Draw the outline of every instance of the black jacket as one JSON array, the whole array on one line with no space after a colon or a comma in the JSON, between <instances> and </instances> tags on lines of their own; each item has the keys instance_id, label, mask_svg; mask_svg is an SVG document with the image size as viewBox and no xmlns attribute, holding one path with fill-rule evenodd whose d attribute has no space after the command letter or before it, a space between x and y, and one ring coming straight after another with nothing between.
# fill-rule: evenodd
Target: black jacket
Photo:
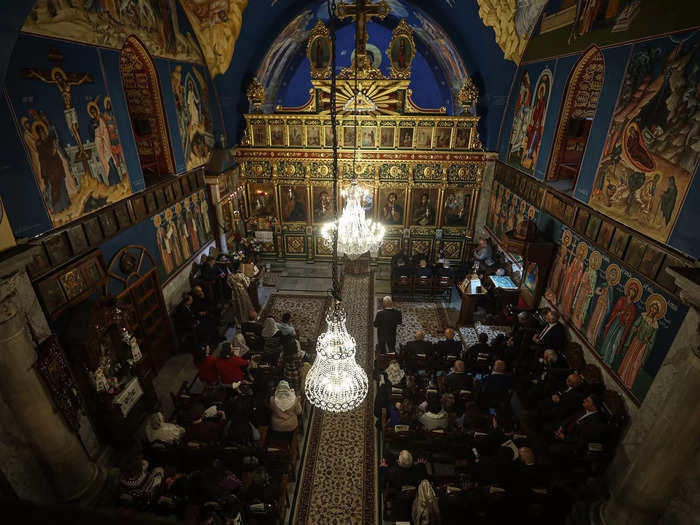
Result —
<instances>
[{"instance_id":1,"label":"black jacket","mask_svg":"<svg viewBox=\"0 0 700 525\"><path fill-rule=\"evenodd\" d=\"M513 376L506 374L491 374L482 380L480 391L485 394L499 394L507 392L512 387L513 381Z\"/></svg>"},{"instance_id":2,"label":"black jacket","mask_svg":"<svg viewBox=\"0 0 700 525\"><path fill-rule=\"evenodd\" d=\"M565 329L562 323L557 322L545 335L538 343L546 349L553 349L557 351L561 351L566 343L566 338Z\"/></svg>"},{"instance_id":3,"label":"black jacket","mask_svg":"<svg viewBox=\"0 0 700 525\"><path fill-rule=\"evenodd\" d=\"M405 348L405 358L409 359L416 358L416 354L425 354L426 358L431 358L433 351L433 344L427 341L421 340L414 340L406 343Z\"/></svg>"},{"instance_id":4,"label":"black jacket","mask_svg":"<svg viewBox=\"0 0 700 525\"><path fill-rule=\"evenodd\" d=\"M438 357L444 357L448 355L460 356L463 350L461 341L451 340L441 340L435 344L435 352Z\"/></svg>"},{"instance_id":5,"label":"black jacket","mask_svg":"<svg viewBox=\"0 0 700 525\"><path fill-rule=\"evenodd\" d=\"M445 388L448 392L455 393L459 393L460 390L473 390L473 377L465 372L460 373L450 372L445 379Z\"/></svg>"},{"instance_id":6,"label":"black jacket","mask_svg":"<svg viewBox=\"0 0 700 525\"><path fill-rule=\"evenodd\" d=\"M396 335L396 327L402 323L402 315L400 311L393 308L389 308L377 312L373 325L377 328L378 339L395 339Z\"/></svg>"},{"instance_id":7,"label":"black jacket","mask_svg":"<svg viewBox=\"0 0 700 525\"><path fill-rule=\"evenodd\" d=\"M176 307L175 314L175 323L178 330L185 332L193 330L195 328L197 319L193 309L193 305L186 305L183 301Z\"/></svg>"}]
</instances>

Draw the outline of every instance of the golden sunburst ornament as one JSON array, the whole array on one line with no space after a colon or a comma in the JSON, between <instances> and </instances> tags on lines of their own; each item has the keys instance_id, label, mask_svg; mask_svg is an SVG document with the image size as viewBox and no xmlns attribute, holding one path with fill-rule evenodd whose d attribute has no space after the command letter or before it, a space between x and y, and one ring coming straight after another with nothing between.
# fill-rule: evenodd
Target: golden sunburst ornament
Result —
<instances>
[{"instance_id":1,"label":"golden sunburst ornament","mask_svg":"<svg viewBox=\"0 0 700 525\"><path fill-rule=\"evenodd\" d=\"M355 114L355 101L357 101L357 113L392 115L399 115L399 90L402 86L399 82L388 85L358 81L357 86L357 92L350 83L339 83L336 101L336 107L339 115ZM328 108L320 114L330 114L330 86L320 85L322 106Z\"/></svg>"}]
</instances>

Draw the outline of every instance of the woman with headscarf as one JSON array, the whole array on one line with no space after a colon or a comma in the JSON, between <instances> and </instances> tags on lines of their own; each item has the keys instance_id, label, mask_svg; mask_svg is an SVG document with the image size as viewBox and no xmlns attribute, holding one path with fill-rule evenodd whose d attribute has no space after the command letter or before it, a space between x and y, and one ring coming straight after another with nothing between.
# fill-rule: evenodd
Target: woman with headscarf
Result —
<instances>
[{"instance_id":1,"label":"woman with headscarf","mask_svg":"<svg viewBox=\"0 0 700 525\"><path fill-rule=\"evenodd\" d=\"M185 433L185 429L178 425L171 423L166 423L162 412L158 412L151 415L145 429L146 438L149 443L176 444L180 442Z\"/></svg>"},{"instance_id":2,"label":"woman with headscarf","mask_svg":"<svg viewBox=\"0 0 700 525\"><path fill-rule=\"evenodd\" d=\"M277 366L282 369L282 376L289 384L292 388L298 391L300 390L301 380L302 355L299 349L296 339L290 336L282 336L282 342L283 350L280 354L278 361Z\"/></svg>"},{"instance_id":3,"label":"woman with headscarf","mask_svg":"<svg viewBox=\"0 0 700 525\"><path fill-rule=\"evenodd\" d=\"M412 507L412 516L414 525L437 525L441 524L441 517L437 497L430 482L426 479L421 481Z\"/></svg>"},{"instance_id":4,"label":"woman with headscarf","mask_svg":"<svg viewBox=\"0 0 700 525\"><path fill-rule=\"evenodd\" d=\"M435 391L428 394L426 403L425 412L419 417L419 421L423 426L425 430L430 431L437 429L445 429L448 425L448 414L443 408L437 393Z\"/></svg>"},{"instance_id":5,"label":"woman with headscarf","mask_svg":"<svg viewBox=\"0 0 700 525\"><path fill-rule=\"evenodd\" d=\"M270 405L271 411L270 422L271 436L274 439L286 439L291 441L294 432L298 425L298 417L302 411L301 403L294 391L289 385L287 381L283 380L279 382L273 396L270 399Z\"/></svg>"},{"instance_id":6,"label":"woman with headscarf","mask_svg":"<svg viewBox=\"0 0 700 525\"><path fill-rule=\"evenodd\" d=\"M272 317L267 317L264 321L261 334L264 340L264 353L274 353L276 356L281 349L281 333L275 321Z\"/></svg>"},{"instance_id":7,"label":"woman with headscarf","mask_svg":"<svg viewBox=\"0 0 700 525\"><path fill-rule=\"evenodd\" d=\"M242 332L237 332L233 338L232 345L240 350L239 354L241 357L246 355L250 352L250 348L248 347L244 336Z\"/></svg>"}]
</instances>

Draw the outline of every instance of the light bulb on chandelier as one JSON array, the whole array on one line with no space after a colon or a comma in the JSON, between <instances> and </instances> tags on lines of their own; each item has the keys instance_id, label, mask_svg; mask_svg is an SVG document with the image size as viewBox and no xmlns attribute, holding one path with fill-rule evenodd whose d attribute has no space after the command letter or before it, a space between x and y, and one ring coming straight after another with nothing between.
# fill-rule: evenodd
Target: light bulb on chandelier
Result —
<instances>
[{"instance_id":1,"label":"light bulb on chandelier","mask_svg":"<svg viewBox=\"0 0 700 525\"><path fill-rule=\"evenodd\" d=\"M317 353L315 361L307 375L305 383L305 392L310 402L315 406L324 410L334 412L345 412L355 408L365 399L368 389L368 379L366 373L355 361L355 354L356 344L354 339L348 332L346 326L346 316L340 304L337 300L329 310L326 317L328 328L317 340Z\"/></svg>"},{"instance_id":2,"label":"light bulb on chandelier","mask_svg":"<svg viewBox=\"0 0 700 525\"><path fill-rule=\"evenodd\" d=\"M355 259L367 252L376 252L381 245L385 231L384 226L366 218L363 200L371 198L369 193L358 185L354 180L348 189L342 192L346 202L341 216L337 222L326 223L322 228L321 233L327 244L331 245L333 241L333 235L337 228L338 242L338 253L346 255L351 259Z\"/></svg>"}]
</instances>

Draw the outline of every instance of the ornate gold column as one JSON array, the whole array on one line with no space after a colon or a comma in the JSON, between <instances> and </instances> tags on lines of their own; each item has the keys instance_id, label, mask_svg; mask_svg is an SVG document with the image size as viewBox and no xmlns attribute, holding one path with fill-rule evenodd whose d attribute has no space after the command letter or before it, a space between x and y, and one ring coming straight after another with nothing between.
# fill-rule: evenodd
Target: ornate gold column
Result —
<instances>
[{"instance_id":1,"label":"ornate gold column","mask_svg":"<svg viewBox=\"0 0 700 525\"><path fill-rule=\"evenodd\" d=\"M29 318L36 319L41 314L37 297L27 303L27 295L33 293L25 268L30 261L36 247L24 245L0 254L0 263L4 276L0 277L0 394L31 442L38 461L48 469L50 482L59 500L88 502L98 494L105 480L105 474L88 457L76 434L71 431L58 411L54 409L53 402L34 367L37 357L36 346L28 327ZM19 300L20 296L24 304L33 304L30 311L24 311Z\"/></svg>"}]
</instances>

